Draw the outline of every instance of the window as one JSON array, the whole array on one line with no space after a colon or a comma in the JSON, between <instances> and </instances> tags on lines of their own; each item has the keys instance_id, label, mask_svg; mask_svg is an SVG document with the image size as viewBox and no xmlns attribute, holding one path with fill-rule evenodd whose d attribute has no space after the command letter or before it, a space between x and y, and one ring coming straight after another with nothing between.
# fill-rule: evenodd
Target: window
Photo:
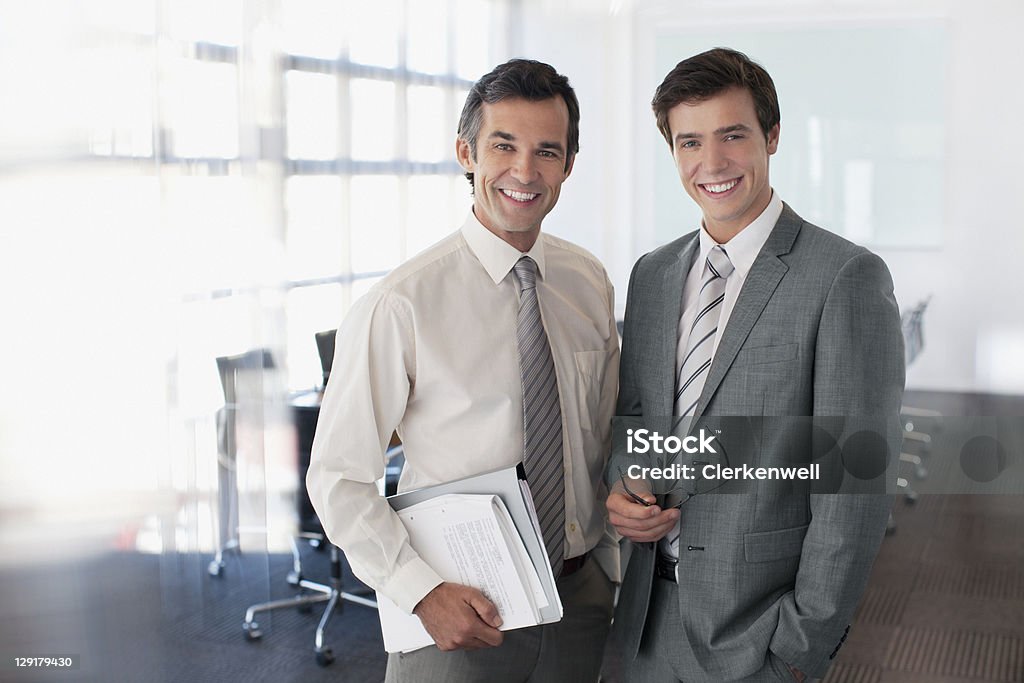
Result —
<instances>
[{"instance_id":1,"label":"window","mask_svg":"<svg viewBox=\"0 0 1024 683\"><path fill-rule=\"evenodd\" d=\"M385 273L454 229L470 205L469 188L453 155L458 116L471 83L504 58L500 29L509 10L503 2L452 0L379 0L373 3L351 1L339 3L285 0L283 7L286 30L285 82L286 172L289 178L285 217L289 277L293 287L340 285L332 322L313 316L298 322L291 308L313 304L289 295L289 340L313 339L314 332L338 326L348 306ZM315 383L320 377L319 365L289 362L289 383L294 389ZM331 189L311 181L328 177ZM338 30L326 31L323 23L332 21Z\"/></svg>"},{"instance_id":2,"label":"window","mask_svg":"<svg viewBox=\"0 0 1024 683\"><path fill-rule=\"evenodd\" d=\"M507 8L504 1L414 0L286 0L268 4L219 1L97 0L83 5L80 26L50 32L65 51L38 50L40 57L0 66L0 75L19 92L22 105L1 111L0 150L27 154L39 138L46 153L9 167L0 196L22 210L8 212L24 225L22 241L39 252L53 272L75 274L59 282L64 315L43 320L28 307L9 316L21 325L53 329L52 357L83 352L89 361L70 365L89 381L63 381L62 401L81 407L54 457L66 457L75 490L162 490L188 494L170 525L165 518L146 521L160 536L137 544L154 550L209 551L213 545L218 468L216 411L225 404L216 359L262 348L272 350L273 367L260 374L240 435L236 467L241 525L265 526L276 509L291 511L295 484L285 400L288 390L313 388L322 378L313 334L339 325L350 305L393 267L454 229L469 205L469 188L453 156L457 117L471 82L502 60ZM75 440L90 425L111 434L94 458L83 458ZM0 50L21 55L43 31L6 31ZM12 443L35 445L38 427L12 437ZM33 282L39 275L26 266L12 282ZM37 479L28 465L16 474L18 483ZM42 360L23 374L56 372Z\"/></svg>"},{"instance_id":3,"label":"window","mask_svg":"<svg viewBox=\"0 0 1024 683\"><path fill-rule=\"evenodd\" d=\"M285 331L275 337L264 322L253 320L240 336L237 315L181 316L183 337L204 344L209 360L263 346L287 347L286 382L293 389L313 387L320 377L312 335L339 324L350 304L386 272L454 229L470 205L469 188L454 158L454 137L463 101L473 81L503 59L507 2L472 0L282 0L275 15L255 23L239 0L215 3L108 0L89 4L85 19L96 33L88 67L99 86L85 99L89 154L156 175L160 188L160 225L174 241L177 263L174 286L186 308L218 300L218 307L253 314L252 299L259 291L284 285L283 299L263 298L267 305L281 305ZM329 314L301 309L329 305Z\"/></svg>"}]
</instances>

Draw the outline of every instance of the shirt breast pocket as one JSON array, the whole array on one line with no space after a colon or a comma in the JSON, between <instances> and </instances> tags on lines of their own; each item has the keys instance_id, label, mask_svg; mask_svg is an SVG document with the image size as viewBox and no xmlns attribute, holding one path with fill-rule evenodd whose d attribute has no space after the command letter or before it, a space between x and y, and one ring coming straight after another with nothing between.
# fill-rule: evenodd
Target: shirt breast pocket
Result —
<instances>
[{"instance_id":1,"label":"shirt breast pocket","mask_svg":"<svg viewBox=\"0 0 1024 683\"><path fill-rule=\"evenodd\" d=\"M580 351L574 353L576 375L574 379L575 391L581 430L587 432L599 431L596 421L601 419L602 391L605 384L605 376L608 371L610 357L615 353L602 349L590 351Z\"/></svg>"}]
</instances>

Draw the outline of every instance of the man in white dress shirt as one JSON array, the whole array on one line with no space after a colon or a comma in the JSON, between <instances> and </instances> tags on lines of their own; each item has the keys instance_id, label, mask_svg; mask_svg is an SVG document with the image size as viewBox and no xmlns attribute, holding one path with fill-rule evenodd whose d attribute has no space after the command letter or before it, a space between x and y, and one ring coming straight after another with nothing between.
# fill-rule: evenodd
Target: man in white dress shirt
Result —
<instances>
[{"instance_id":1,"label":"man in white dress shirt","mask_svg":"<svg viewBox=\"0 0 1024 683\"><path fill-rule=\"evenodd\" d=\"M618 342L613 313L613 289L601 264L584 249L541 232L541 221L555 205L578 150L579 105L568 80L547 64L514 59L481 78L469 93L459 124L456 152L473 189L473 209L459 230L394 270L354 305L338 332L334 370L323 400L307 481L310 497L331 541L343 548L356 576L420 619L438 646L389 657L387 681L537 681L596 680L611 616L614 584L619 578L617 535L605 520L603 475L617 386ZM476 589L443 581L410 545L404 528L374 484L385 474L384 450L396 429L403 442L406 460L399 489L412 490L531 460L529 406L535 404L520 366L521 300L538 304L558 387L552 404L553 439L552 489L557 506L557 583L565 613L560 623L502 632L496 607ZM520 280L524 262L533 275Z\"/></svg>"}]
</instances>

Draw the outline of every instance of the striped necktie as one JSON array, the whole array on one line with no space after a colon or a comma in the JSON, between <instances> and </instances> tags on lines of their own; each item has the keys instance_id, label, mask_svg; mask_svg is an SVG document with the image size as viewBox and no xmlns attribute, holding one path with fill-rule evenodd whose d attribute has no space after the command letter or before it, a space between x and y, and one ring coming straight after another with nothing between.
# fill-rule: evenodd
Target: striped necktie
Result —
<instances>
[{"instance_id":1,"label":"striped necktie","mask_svg":"<svg viewBox=\"0 0 1024 683\"><path fill-rule=\"evenodd\" d=\"M735 269L723 248L717 245L708 254L697 305L697 313L688 333L686 351L678 371L674 408L674 415L687 416L693 415L712 362L712 351L717 335L727 279Z\"/></svg>"},{"instance_id":2,"label":"striped necktie","mask_svg":"<svg viewBox=\"0 0 1024 683\"><path fill-rule=\"evenodd\" d=\"M559 576L563 561L564 525L565 520L562 428L557 380L549 343L541 318L536 289L536 264L530 257L522 257L513 268L521 286L520 304L517 321L517 337L523 390L524 440L524 467L554 575Z\"/></svg>"},{"instance_id":3,"label":"striped necktie","mask_svg":"<svg viewBox=\"0 0 1024 683\"><path fill-rule=\"evenodd\" d=\"M703 389L712 361L712 350L719 331L719 324L727 279L735 269L722 246L715 245L708 254L698 297L697 312L688 334L686 350L679 368L675 397L674 414L678 416L689 416L693 415ZM678 557L678 545L680 530L678 524L660 543L662 552L673 557Z\"/></svg>"}]
</instances>

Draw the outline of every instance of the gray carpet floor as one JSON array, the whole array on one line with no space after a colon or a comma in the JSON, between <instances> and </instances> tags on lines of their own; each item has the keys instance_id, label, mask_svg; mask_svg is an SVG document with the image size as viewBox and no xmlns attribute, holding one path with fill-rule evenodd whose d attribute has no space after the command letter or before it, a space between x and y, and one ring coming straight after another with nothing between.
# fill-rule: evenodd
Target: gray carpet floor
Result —
<instances>
[{"instance_id":1,"label":"gray carpet floor","mask_svg":"<svg viewBox=\"0 0 1024 683\"><path fill-rule=\"evenodd\" d=\"M291 567L290 555L229 556L223 577L211 578L206 572L209 555L110 553L70 565L22 566L0 570L0 681L253 682L382 681L386 662L376 611L348 603L335 615L325 638L337 660L326 669L316 665L312 642L321 608L303 614L290 607L259 619L265 635L257 642L246 642L241 627L246 606L252 603L295 594L284 578ZM885 540L847 641L825 683L1024 683L1024 489L1014 495L922 494L913 505L900 498L894 508L896 531ZM1017 428L1007 439L1010 469L1024 466L1024 399L912 392L906 402L952 415L1003 415ZM81 654L81 667L73 671L31 671L10 667L10 656L46 653ZM956 451L942 452L963 440L947 435L924 463L938 473L956 459ZM316 580L328 575L328 553L303 549L306 574ZM345 589L359 586L346 570Z\"/></svg>"}]
</instances>

